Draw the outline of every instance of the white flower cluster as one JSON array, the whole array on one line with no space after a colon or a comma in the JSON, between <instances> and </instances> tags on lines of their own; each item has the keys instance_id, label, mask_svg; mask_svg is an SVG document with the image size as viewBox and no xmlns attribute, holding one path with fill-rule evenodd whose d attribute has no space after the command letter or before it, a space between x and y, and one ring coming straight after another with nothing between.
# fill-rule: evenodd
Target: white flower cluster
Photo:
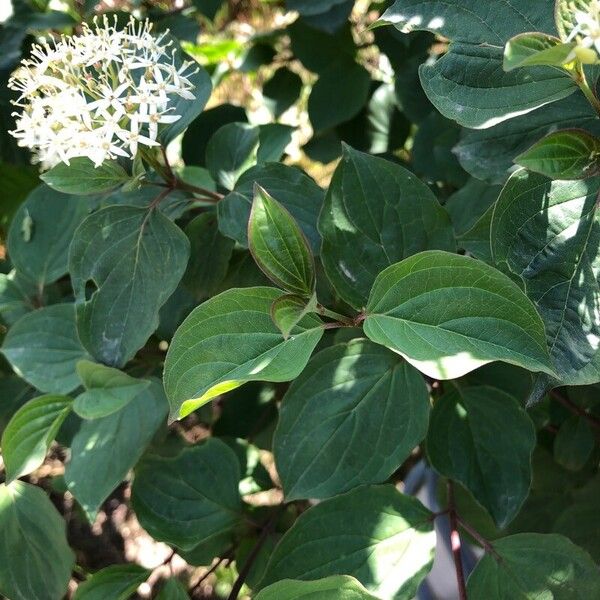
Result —
<instances>
[{"instance_id":1,"label":"white flower cluster","mask_svg":"<svg viewBox=\"0 0 600 600\"><path fill-rule=\"evenodd\" d=\"M596 0L591 0L588 4L586 11L576 9L575 3L573 3L573 21L575 25L567 40L568 42L577 41L577 46L575 53L584 62L593 63L599 61L600 53L600 1Z\"/></svg>"},{"instance_id":2,"label":"white flower cluster","mask_svg":"<svg viewBox=\"0 0 600 600\"><path fill-rule=\"evenodd\" d=\"M139 145L156 146L159 124L171 124L182 116L175 113L173 105L178 97L194 101L193 86L189 78L196 71L190 62L176 63L176 51L165 38L166 32L155 38L151 33L152 25L147 21L139 23L132 18L125 29L117 29L116 19L112 26L106 17L100 21L95 19L93 28L84 25L81 35L62 37L52 43L34 46L31 57L23 61L9 83L10 88L19 92L19 98L13 103L23 109L16 114L16 129L11 132L20 145L31 149L43 168L49 168L61 162L69 164L70 158L88 156L98 167L104 160L120 156L135 156Z\"/></svg>"}]
</instances>

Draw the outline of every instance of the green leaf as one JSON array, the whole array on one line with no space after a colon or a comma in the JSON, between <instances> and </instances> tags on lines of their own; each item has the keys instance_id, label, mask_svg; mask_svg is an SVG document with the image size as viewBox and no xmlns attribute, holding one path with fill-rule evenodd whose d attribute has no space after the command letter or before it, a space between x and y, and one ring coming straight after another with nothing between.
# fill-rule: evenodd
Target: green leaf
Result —
<instances>
[{"instance_id":1,"label":"green leaf","mask_svg":"<svg viewBox=\"0 0 600 600\"><path fill-rule=\"evenodd\" d=\"M110 191L126 183L131 178L116 160L105 160L101 165L97 166L87 157L78 157L70 159L70 164L60 163L39 177L51 188L62 193L84 195L98 194Z\"/></svg>"},{"instance_id":2,"label":"green leaf","mask_svg":"<svg viewBox=\"0 0 600 600\"><path fill-rule=\"evenodd\" d=\"M386 480L403 462L426 435L429 415L429 395L421 375L397 355L363 338L328 348L315 355L302 373L292 384L282 402L279 421L274 440L275 460L287 501L305 498L327 498L364 484L379 483Z\"/></svg>"},{"instance_id":3,"label":"green leaf","mask_svg":"<svg viewBox=\"0 0 600 600\"><path fill-rule=\"evenodd\" d=\"M60 600L65 596L75 560L74 555L68 545L65 533L65 522L43 490L20 481L16 481L9 485L0 484L0 566L0 594L12 600Z\"/></svg>"},{"instance_id":4,"label":"green leaf","mask_svg":"<svg viewBox=\"0 0 600 600\"><path fill-rule=\"evenodd\" d=\"M573 43L562 44L560 39L543 33L530 32L517 35L509 40L505 46L503 67L507 71L521 67L541 65L559 67L575 59L574 49L577 44Z\"/></svg>"},{"instance_id":5,"label":"green leaf","mask_svg":"<svg viewBox=\"0 0 600 600\"><path fill-rule=\"evenodd\" d=\"M229 190L233 189L241 174L255 164L259 141L259 129L246 123L230 123L221 127L212 137L209 141L206 148L206 165L212 176L219 184Z\"/></svg>"},{"instance_id":6,"label":"green leaf","mask_svg":"<svg viewBox=\"0 0 600 600\"><path fill-rule=\"evenodd\" d=\"M262 92L264 100L266 106L274 117L278 118L298 100L302 89L302 80L299 75L285 67L281 67L274 72L270 79L265 82Z\"/></svg>"},{"instance_id":7,"label":"green leaf","mask_svg":"<svg viewBox=\"0 0 600 600\"><path fill-rule=\"evenodd\" d=\"M292 293L307 297L312 295L316 284L315 263L307 240L302 231L290 213L276 200L256 183L253 203L248 226L248 235L249 249L261 270L278 286Z\"/></svg>"},{"instance_id":8,"label":"green leaf","mask_svg":"<svg viewBox=\"0 0 600 600\"><path fill-rule=\"evenodd\" d=\"M36 394L34 389L27 384L24 380L15 375L6 375L0 378L0 395L3 399L0 403L0 433L2 433L10 420L17 411L20 408L29 400L33 398Z\"/></svg>"},{"instance_id":9,"label":"green leaf","mask_svg":"<svg viewBox=\"0 0 600 600\"><path fill-rule=\"evenodd\" d=\"M582 130L571 129L559 131L551 134L542 139L529 149L515 158L515 162L531 171L539 173L553 179L579 179L597 175L600 170L600 139Z\"/></svg>"},{"instance_id":10,"label":"green leaf","mask_svg":"<svg viewBox=\"0 0 600 600\"><path fill-rule=\"evenodd\" d=\"M161 385L154 381L149 389L139 395L121 410L103 418L83 422L71 442L71 458L65 469L65 479L67 486L84 510L90 521L94 521L97 511L103 502L120 483L139 460L158 429L165 421L168 406Z\"/></svg>"},{"instance_id":11,"label":"green leaf","mask_svg":"<svg viewBox=\"0 0 600 600\"><path fill-rule=\"evenodd\" d=\"M486 41L498 45L502 45L513 36L526 31L540 31L552 33L554 29L552 10L552 0L544 0L533 2L522 0L507 2L483 3L478 0L398 0L384 12L380 20L382 24L391 23L399 30L406 33L415 30L426 30L454 40L471 42L475 44Z\"/></svg>"},{"instance_id":12,"label":"green leaf","mask_svg":"<svg viewBox=\"0 0 600 600\"><path fill-rule=\"evenodd\" d=\"M359 310L365 306L373 283L380 272L392 264L417 252L431 248L449 250L455 249L454 237L448 216L428 187L407 170L394 163L356 151L344 145L343 157L334 174L319 220L319 229L323 238L321 256L327 277L343 300Z\"/></svg>"},{"instance_id":13,"label":"green leaf","mask_svg":"<svg viewBox=\"0 0 600 600\"><path fill-rule=\"evenodd\" d=\"M514 158L527 150L544 136L559 129L568 128L582 128L596 135L600 135L600 120L588 101L581 92L577 92L568 98L543 107L533 112L515 118L484 130L463 131L461 141L453 148L462 166L473 176L494 183L503 183L508 175L507 171L514 167Z\"/></svg>"},{"instance_id":14,"label":"green leaf","mask_svg":"<svg viewBox=\"0 0 600 600\"><path fill-rule=\"evenodd\" d=\"M45 395L29 401L14 414L3 433L1 447L8 482L35 471L43 462L47 452L61 425L71 410L72 401L70 397L53 395Z\"/></svg>"},{"instance_id":15,"label":"green leaf","mask_svg":"<svg viewBox=\"0 0 600 600\"><path fill-rule=\"evenodd\" d=\"M155 600L189 600L189 596L187 590L184 586L178 579L172 577L167 580L161 588Z\"/></svg>"},{"instance_id":16,"label":"green leaf","mask_svg":"<svg viewBox=\"0 0 600 600\"><path fill-rule=\"evenodd\" d=\"M37 286L24 277L20 276L15 270L8 274L0 273L0 320L10 327L20 318L34 309L32 298L36 298Z\"/></svg>"},{"instance_id":17,"label":"green leaf","mask_svg":"<svg viewBox=\"0 0 600 600\"><path fill-rule=\"evenodd\" d=\"M204 539L232 531L241 519L241 500L238 489L240 477L239 464L234 452L218 439L212 437L198 446L186 448L174 457L149 456L136 468L132 494L132 505L141 524L156 540L167 542L185 550L190 550Z\"/></svg>"},{"instance_id":18,"label":"green leaf","mask_svg":"<svg viewBox=\"0 0 600 600\"><path fill-rule=\"evenodd\" d=\"M219 228L223 234L235 240L244 247L248 246L247 232L250 213L254 195L254 185L258 184L287 209L295 219L308 239L315 255L319 253L320 239L317 229L317 218L323 202L324 192L311 178L298 168L280 164L269 164L264 166L257 166L244 173L237 183L236 188L217 204Z\"/></svg>"},{"instance_id":19,"label":"green leaf","mask_svg":"<svg viewBox=\"0 0 600 600\"><path fill-rule=\"evenodd\" d=\"M292 134L295 128L288 125L277 123L269 123L259 126L259 146L257 152L257 160L258 164L280 161L292 139Z\"/></svg>"},{"instance_id":20,"label":"green leaf","mask_svg":"<svg viewBox=\"0 0 600 600\"><path fill-rule=\"evenodd\" d=\"M107 567L95 573L79 585L73 597L73 600L106 600L110 598L112 600L127 600L134 594L136 590L150 575L152 571L135 564L126 564L122 565L115 565Z\"/></svg>"},{"instance_id":21,"label":"green leaf","mask_svg":"<svg viewBox=\"0 0 600 600\"><path fill-rule=\"evenodd\" d=\"M298 11L301 15L306 16L315 15L327 12L334 6L344 3L347 0L286 0L286 6L289 11Z\"/></svg>"},{"instance_id":22,"label":"green leaf","mask_svg":"<svg viewBox=\"0 0 600 600\"><path fill-rule=\"evenodd\" d=\"M427 443L427 450L432 466L440 473L463 484L481 505L487 509L499 527L504 527L515 517L528 495L531 482L531 455L536 443L535 427L525 411L513 397L498 389L487 386L477 386L449 392L434 403Z\"/></svg>"},{"instance_id":23,"label":"green leaf","mask_svg":"<svg viewBox=\"0 0 600 600\"><path fill-rule=\"evenodd\" d=\"M543 324L533 305L518 287L505 275L484 263L471 258L439 251L427 251L413 256L387 268L377 277L369 299L364 329L369 338L398 352L417 368L429 376L438 379L455 379L487 363L499 360L535 371L553 373L547 352Z\"/></svg>"},{"instance_id":24,"label":"green leaf","mask_svg":"<svg viewBox=\"0 0 600 600\"><path fill-rule=\"evenodd\" d=\"M206 298L215 294L219 285L225 278L234 247L234 242L220 233L218 227L218 221L216 215L211 212L205 212L194 218L185 228L185 232L190 242L190 258L183 279L185 286L195 294L196 298Z\"/></svg>"},{"instance_id":25,"label":"green leaf","mask_svg":"<svg viewBox=\"0 0 600 600\"><path fill-rule=\"evenodd\" d=\"M308 313L317 312L317 300L315 294L309 299L301 296L290 294L286 294L273 301L270 311L273 322L281 332L286 340L294 328Z\"/></svg>"},{"instance_id":26,"label":"green leaf","mask_svg":"<svg viewBox=\"0 0 600 600\"><path fill-rule=\"evenodd\" d=\"M552 181L540 175L520 170L510 178L497 201L492 220L491 237L492 252L496 263L507 268L524 282L526 293L536 305L545 323L548 344L555 367L561 381L573 385L581 385L600 381L600 364L597 353L600 324L595 316L600 308L600 292L597 279L600 267L597 249L600 243L600 228L597 210L597 199L600 188L600 177L581 181Z\"/></svg>"},{"instance_id":27,"label":"green leaf","mask_svg":"<svg viewBox=\"0 0 600 600\"><path fill-rule=\"evenodd\" d=\"M571 600L575 598L593 598L600 595L600 573L588 553L576 546L563 536L552 534L523 533L503 538L493 543L494 554L486 553L479 562L469 578L467 585L468 596L474 598L517 598L530 599L546 597L556 600Z\"/></svg>"},{"instance_id":28,"label":"green leaf","mask_svg":"<svg viewBox=\"0 0 600 600\"><path fill-rule=\"evenodd\" d=\"M76 371L77 362L88 357L78 338L75 323L75 309L73 304L58 304L39 309L24 316L12 326L5 338L1 350L17 374L42 392L54 394L68 394L80 384Z\"/></svg>"},{"instance_id":29,"label":"green leaf","mask_svg":"<svg viewBox=\"0 0 600 600\"><path fill-rule=\"evenodd\" d=\"M77 363L77 372L86 390L77 397L73 404L73 411L85 419L95 419L107 416L121 409L143 391L150 386L150 381L137 379L130 376L116 369L85 360Z\"/></svg>"},{"instance_id":30,"label":"green leaf","mask_svg":"<svg viewBox=\"0 0 600 600\"><path fill-rule=\"evenodd\" d=\"M126 206L109 206L89 216L77 230L71 245L69 262L73 288L76 295L78 332L83 345L99 361L115 366L123 366L143 346L157 327L159 310L176 288L184 273L189 255L188 239L178 227L158 211Z\"/></svg>"},{"instance_id":31,"label":"green leaf","mask_svg":"<svg viewBox=\"0 0 600 600\"><path fill-rule=\"evenodd\" d=\"M313 580L334 575L346 574L354 577L370 592L385 600L408 600L413 598L417 588L432 566L435 543L432 514L418 500L401 494L391 485L379 486L366 486L321 502L302 513L274 550L260 587L264 587L283 579Z\"/></svg>"},{"instance_id":32,"label":"green leaf","mask_svg":"<svg viewBox=\"0 0 600 600\"><path fill-rule=\"evenodd\" d=\"M240 386L249 381L265 381L280 382L292 380L301 372L323 333L321 320L309 314L295 327L289 339L285 340L271 319L270 310L273 302L283 294L277 290L266 287L257 287L242 289L232 289L212 298L195 309L179 328L173 339L165 362L164 383L171 407L171 419L181 419L215 397Z\"/></svg>"},{"instance_id":33,"label":"green leaf","mask_svg":"<svg viewBox=\"0 0 600 600\"><path fill-rule=\"evenodd\" d=\"M579 470L583 468L588 460L595 446L595 438L588 421L584 418L574 414L561 424L554 442L554 457L557 463L569 470Z\"/></svg>"},{"instance_id":34,"label":"green leaf","mask_svg":"<svg viewBox=\"0 0 600 600\"><path fill-rule=\"evenodd\" d=\"M420 69L421 82L429 99L444 116L457 122L462 126L477 129L489 128L504 121L530 112L547 104L563 99L576 91L577 87L568 75L550 67L535 67L507 72L503 70L503 58L502 49L493 46L453 43L449 52L432 65L422 65Z\"/></svg>"},{"instance_id":35,"label":"green leaf","mask_svg":"<svg viewBox=\"0 0 600 600\"><path fill-rule=\"evenodd\" d=\"M11 261L18 272L33 281L41 288L57 280L67 273L69 247L75 231L90 210L86 198L71 196L54 191L42 184L29 194L26 200L20 207L12 221L8 236L8 251Z\"/></svg>"},{"instance_id":36,"label":"green leaf","mask_svg":"<svg viewBox=\"0 0 600 600\"><path fill-rule=\"evenodd\" d=\"M342 57L321 72L318 79L312 88L308 101L308 115L315 132L326 130L336 126L356 116L367 101L372 79L368 71L349 57ZM331 102L334 97L336 102Z\"/></svg>"},{"instance_id":37,"label":"green leaf","mask_svg":"<svg viewBox=\"0 0 600 600\"><path fill-rule=\"evenodd\" d=\"M303 599L318 600L376 600L375 596L371 595L355 578L345 575L335 575L315 581L303 581L286 579L275 583L260 591L256 596L256 600L299 600Z\"/></svg>"}]
</instances>

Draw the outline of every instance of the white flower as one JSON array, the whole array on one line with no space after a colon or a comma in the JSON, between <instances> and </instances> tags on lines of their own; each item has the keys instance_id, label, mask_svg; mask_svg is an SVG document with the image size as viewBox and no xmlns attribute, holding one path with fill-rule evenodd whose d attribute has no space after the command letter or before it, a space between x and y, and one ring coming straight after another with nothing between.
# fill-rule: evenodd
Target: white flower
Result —
<instances>
[{"instance_id":1,"label":"white flower","mask_svg":"<svg viewBox=\"0 0 600 600\"><path fill-rule=\"evenodd\" d=\"M589 4L586 11L576 9L573 3L573 21L575 25L567 38L567 42L571 42L576 41L579 49L593 49L596 54L594 63L598 61L598 55L600 55L600 1L596 0L592 0Z\"/></svg>"},{"instance_id":2,"label":"white flower","mask_svg":"<svg viewBox=\"0 0 600 600\"><path fill-rule=\"evenodd\" d=\"M34 46L29 58L24 61L9 82L9 87L20 94L14 103L21 111L15 114L17 128L11 132L20 145L31 149L36 162L47 168L79 156L87 156L98 166L105 160L120 156L133 158L141 145L156 146L160 125L173 123L182 117L173 113L179 97L194 101L191 62L175 62L175 51L164 33L155 38L151 32L152 26L148 21L138 22L131 18L127 28L120 30L105 17L101 20L95 19L93 28L84 25L81 35L69 37L64 36L52 42Z\"/></svg>"}]
</instances>

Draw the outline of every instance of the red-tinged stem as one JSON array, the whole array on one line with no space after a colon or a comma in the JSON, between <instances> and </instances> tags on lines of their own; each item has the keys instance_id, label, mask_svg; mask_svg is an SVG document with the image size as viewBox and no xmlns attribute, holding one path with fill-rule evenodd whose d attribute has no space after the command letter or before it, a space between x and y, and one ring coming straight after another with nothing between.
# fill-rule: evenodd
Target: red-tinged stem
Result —
<instances>
[{"instance_id":1,"label":"red-tinged stem","mask_svg":"<svg viewBox=\"0 0 600 600\"><path fill-rule=\"evenodd\" d=\"M551 390L550 395L551 397L573 413L587 420L591 426L600 431L600 419L589 413L583 408L579 406L575 403L555 390Z\"/></svg>"},{"instance_id":2,"label":"red-tinged stem","mask_svg":"<svg viewBox=\"0 0 600 600\"><path fill-rule=\"evenodd\" d=\"M461 544L460 535L458 529L458 517L456 512L456 508L453 482L449 479L447 485L448 507L448 512L450 524L450 535L451 547L455 568L459 598L461 600L467 600L466 583L462 561L461 552Z\"/></svg>"}]
</instances>

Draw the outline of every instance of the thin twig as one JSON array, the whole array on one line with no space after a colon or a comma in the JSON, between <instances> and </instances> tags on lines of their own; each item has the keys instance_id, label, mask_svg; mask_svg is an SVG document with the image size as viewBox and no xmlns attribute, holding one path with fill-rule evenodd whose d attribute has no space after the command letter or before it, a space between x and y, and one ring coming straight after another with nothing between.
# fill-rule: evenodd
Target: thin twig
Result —
<instances>
[{"instance_id":1,"label":"thin twig","mask_svg":"<svg viewBox=\"0 0 600 600\"><path fill-rule=\"evenodd\" d=\"M450 540L456 575L459 597L460 600L467 600L466 583L462 561L461 550L461 544L460 535L458 529L458 517L456 511L456 507L453 482L448 479L447 486L448 510L450 525Z\"/></svg>"},{"instance_id":2,"label":"thin twig","mask_svg":"<svg viewBox=\"0 0 600 600\"><path fill-rule=\"evenodd\" d=\"M555 390L551 390L550 395L551 397L573 413L580 416L588 421L590 425L596 429L600 430L600 419L589 413L583 408L579 406L575 403Z\"/></svg>"},{"instance_id":3,"label":"thin twig","mask_svg":"<svg viewBox=\"0 0 600 600\"><path fill-rule=\"evenodd\" d=\"M228 550L220 557L217 560L203 576L199 580L198 582L188 590L191 593L196 589L212 574L218 569L220 565L227 561L231 561L233 554L234 550L234 546L233 546Z\"/></svg>"},{"instance_id":4,"label":"thin twig","mask_svg":"<svg viewBox=\"0 0 600 600\"><path fill-rule=\"evenodd\" d=\"M494 556L494 557L498 562L502 559L490 542L486 539L476 530L466 522L457 514L457 520L459 525L475 540L483 547L486 552Z\"/></svg>"},{"instance_id":5,"label":"thin twig","mask_svg":"<svg viewBox=\"0 0 600 600\"><path fill-rule=\"evenodd\" d=\"M233 586L230 594L227 600L236 600L247 577L262 547L273 530L282 513L285 508L285 504L280 504L263 527L260 535L256 543L247 558Z\"/></svg>"}]
</instances>

